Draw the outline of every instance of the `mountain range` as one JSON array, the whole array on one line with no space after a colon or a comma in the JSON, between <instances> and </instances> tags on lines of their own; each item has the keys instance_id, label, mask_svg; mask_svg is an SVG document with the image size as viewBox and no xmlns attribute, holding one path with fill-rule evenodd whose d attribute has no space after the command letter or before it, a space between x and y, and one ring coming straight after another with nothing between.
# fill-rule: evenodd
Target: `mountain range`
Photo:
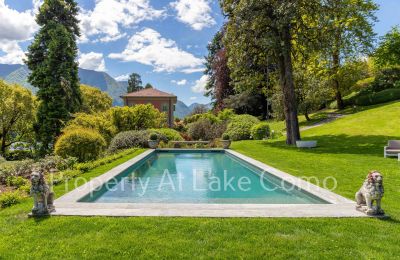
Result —
<instances>
[{"instance_id":1,"label":"mountain range","mask_svg":"<svg viewBox=\"0 0 400 260\"><path fill-rule=\"evenodd\" d=\"M120 96L126 93L128 82L126 81L118 81L105 72L90 70L79 68L78 74L79 74L81 84L89 85L97 88L107 93L112 97L114 106L120 106L123 104ZM4 79L8 83L20 85L32 91L32 93L36 93L37 89L31 85L27 80L30 72L26 65L12 64L0 64L0 78ZM195 107L202 104L195 103L188 106L183 102L178 100L176 107L175 116L179 118L183 118L192 112ZM211 107L208 103L206 106Z\"/></svg>"}]
</instances>

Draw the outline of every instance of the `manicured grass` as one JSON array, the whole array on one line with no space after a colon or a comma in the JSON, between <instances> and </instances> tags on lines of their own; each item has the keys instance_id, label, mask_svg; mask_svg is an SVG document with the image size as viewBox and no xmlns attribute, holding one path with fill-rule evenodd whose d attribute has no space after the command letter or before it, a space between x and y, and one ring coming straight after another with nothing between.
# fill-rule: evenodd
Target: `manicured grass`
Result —
<instances>
[{"instance_id":1,"label":"manicured grass","mask_svg":"<svg viewBox=\"0 0 400 260\"><path fill-rule=\"evenodd\" d=\"M55 217L40 219L28 219L26 215L31 206L29 201L0 212L0 256L6 258L134 258L241 258L326 258L349 259L368 258L381 259L398 257L400 248L400 197L399 193L400 181L400 164L394 159L383 159L383 147L388 139L400 138L400 103L394 103L360 112L319 127L302 132L305 139L318 139L320 148L310 150L300 150L285 146L283 140L270 141L246 141L233 143L233 149L295 175L300 176L314 176L320 180L328 176L335 176L338 181L336 192L351 199L360 186L369 170L376 169L384 173L386 192L382 205L391 218L387 220L371 219L267 219L177 218L161 218ZM98 168L84 175L87 178L96 176L129 158L123 158L116 162ZM59 195L63 193L62 185L55 190Z\"/></svg>"}]
</instances>

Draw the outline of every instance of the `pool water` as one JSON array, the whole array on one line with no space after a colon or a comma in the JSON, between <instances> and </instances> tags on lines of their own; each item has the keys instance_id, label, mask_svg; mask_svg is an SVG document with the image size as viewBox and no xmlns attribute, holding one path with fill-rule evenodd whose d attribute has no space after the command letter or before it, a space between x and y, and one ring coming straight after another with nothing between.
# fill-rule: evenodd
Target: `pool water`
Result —
<instances>
[{"instance_id":1,"label":"pool water","mask_svg":"<svg viewBox=\"0 0 400 260\"><path fill-rule=\"evenodd\" d=\"M328 204L325 201L290 184L284 182L278 178L268 173L264 173L256 167L242 160L222 151L205 152L187 151L156 151L146 158L135 164L104 185L98 190L84 197L80 202L114 203L217 203L246 204Z\"/></svg>"}]
</instances>

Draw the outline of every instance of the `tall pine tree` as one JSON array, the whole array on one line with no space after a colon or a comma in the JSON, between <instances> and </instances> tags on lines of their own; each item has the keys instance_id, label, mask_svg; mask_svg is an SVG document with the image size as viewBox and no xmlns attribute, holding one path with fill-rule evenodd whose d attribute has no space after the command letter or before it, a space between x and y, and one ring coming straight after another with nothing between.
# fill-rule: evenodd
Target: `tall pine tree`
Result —
<instances>
[{"instance_id":1,"label":"tall pine tree","mask_svg":"<svg viewBox=\"0 0 400 260\"><path fill-rule=\"evenodd\" d=\"M61 129L70 118L70 114L79 110L82 100L79 86L78 67L76 60L78 50L76 40L80 36L79 27L79 22L77 18L78 8L77 3L73 0L45 0L39 10L36 20L40 28L28 50L26 63L30 70L32 71L28 79L31 84L38 88L37 96L40 102L37 114L37 123L35 126L37 141L40 145L40 154L50 153L56 138L60 135Z\"/></svg>"}]
</instances>

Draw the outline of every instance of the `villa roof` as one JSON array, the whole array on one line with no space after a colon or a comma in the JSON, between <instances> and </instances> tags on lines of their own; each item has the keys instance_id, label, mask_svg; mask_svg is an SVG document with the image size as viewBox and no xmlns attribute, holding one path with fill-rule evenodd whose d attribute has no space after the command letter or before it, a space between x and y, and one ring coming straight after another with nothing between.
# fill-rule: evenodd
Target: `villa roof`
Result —
<instances>
[{"instance_id":1,"label":"villa roof","mask_svg":"<svg viewBox=\"0 0 400 260\"><path fill-rule=\"evenodd\" d=\"M148 89L144 89L134 92L128 93L121 97L176 97L175 95L161 91L157 89L153 88L146 88Z\"/></svg>"}]
</instances>

